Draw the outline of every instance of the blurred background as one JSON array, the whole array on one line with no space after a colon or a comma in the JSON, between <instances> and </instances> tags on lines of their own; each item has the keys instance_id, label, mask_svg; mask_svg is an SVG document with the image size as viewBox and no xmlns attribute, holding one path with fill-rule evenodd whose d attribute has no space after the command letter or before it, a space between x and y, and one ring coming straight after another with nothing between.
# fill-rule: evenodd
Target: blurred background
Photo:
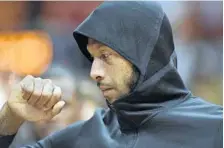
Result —
<instances>
[{"instance_id":1,"label":"blurred background","mask_svg":"<svg viewBox=\"0 0 224 148\"><path fill-rule=\"evenodd\" d=\"M63 98L66 102L66 106L63 110L61 114L52 119L52 121L47 123L43 122L39 123L25 123L20 129L11 147L18 147L32 143L76 121L89 119L93 114L96 107L106 107L104 100L100 92L94 83L89 77L90 64L80 52L76 43L72 36L73 30L87 17L89 13L101 3L96 1L53 2L48 1L34 2L23 1L11 2L1 2L0 3L0 108L4 104L8 97L12 84L16 83L22 79L25 75L30 74L40 77L52 79L54 83L60 86L63 92ZM216 104L223 105L222 99L223 45L223 6L222 1L211 2L195 1L188 2L184 1L175 1L171 2L165 1L161 1L162 6L170 19L172 25L174 36L175 46L178 58L178 69L187 87L196 95Z\"/></svg>"}]
</instances>

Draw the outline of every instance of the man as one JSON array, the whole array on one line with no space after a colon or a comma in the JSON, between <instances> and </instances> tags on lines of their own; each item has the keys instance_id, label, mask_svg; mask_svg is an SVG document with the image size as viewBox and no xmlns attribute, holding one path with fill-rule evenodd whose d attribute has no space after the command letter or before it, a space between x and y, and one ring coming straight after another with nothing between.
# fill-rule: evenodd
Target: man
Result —
<instances>
[{"instance_id":1,"label":"man","mask_svg":"<svg viewBox=\"0 0 224 148\"><path fill-rule=\"evenodd\" d=\"M199 98L194 96L185 87L176 69L177 64L173 41L172 32L169 22L160 5L155 2L104 2L75 30L74 36L81 50L88 59L92 61L91 76L97 83L107 101L109 110L98 109L90 120L76 123L38 142L32 146L27 146L27 148L38 148L42 147L46 148L50 147L55 148L59 147L72 148L123 148L127 147L144 148L148 147L153 148L196 148L200 147L207 148L222 148L222 107L206 102ZM64 104L60 99L60 88L54 85L48 80L44 80L27 76L20 84L17 89L12 90L8 103L4 106L0 116L2 129L1 130L1 135L12 135L8 137L2 137L1 144L9 143L17 129L24 120L34 121L43 120L48 120L59 113ZM9 121L18 121L13 124ZM50 103L45 103L47 99Z\"/></svg>"}]
</instances>

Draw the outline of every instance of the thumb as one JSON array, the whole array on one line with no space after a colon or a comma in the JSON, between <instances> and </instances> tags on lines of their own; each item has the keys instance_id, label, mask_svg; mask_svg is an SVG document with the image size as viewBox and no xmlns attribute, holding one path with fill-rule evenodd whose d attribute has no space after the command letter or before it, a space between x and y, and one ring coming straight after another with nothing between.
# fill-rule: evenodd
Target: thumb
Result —
<instances>
[{"instance_id":1,"label":"thumb","mask_svg":"<svg viewBox=\"0 0 224 148\"><path fill-rule=\"evenodd\" d=\"M60 113L63 108L65 104L65 102L64 101L60 101L54 105L51 113L52 114L52 118L53 117Z\"/></svg>"},{"instance_id":2,"label":"thumb","mask_svg":"<svg viewBox=\"0 0 224 148\"><path fill-rule=\"evenodd\" d=\"M60 113L63 108L65 104L65 102L64 101L60 101L54 105L53 108L54 109L52 109L48 111L47 110L47 115L45 119L43 120L49 121L50 120L55 116Z\"/></svg>"}]
</instances>

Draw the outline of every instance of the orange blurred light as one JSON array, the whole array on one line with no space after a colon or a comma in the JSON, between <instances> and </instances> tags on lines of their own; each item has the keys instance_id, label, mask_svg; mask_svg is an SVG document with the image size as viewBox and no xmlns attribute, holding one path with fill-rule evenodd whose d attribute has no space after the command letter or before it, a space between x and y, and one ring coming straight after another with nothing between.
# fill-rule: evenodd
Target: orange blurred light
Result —
<instances>
[{"instance_id":1,"label":"orange blurred light","mask_svg":"<svg viewBox=\"0 0 224 148\"><path fill-rule=\"evenodd\" d=\"M43 73L47 68L50 63L51 63L53 54L53 46L50 38L48 34L42 31L22 31L18 32L1 32L0 35L0 71L9 71L14 72L20 75L25 75L29 74L34 75L39 75Z\"/></svg>"}]
</instances>

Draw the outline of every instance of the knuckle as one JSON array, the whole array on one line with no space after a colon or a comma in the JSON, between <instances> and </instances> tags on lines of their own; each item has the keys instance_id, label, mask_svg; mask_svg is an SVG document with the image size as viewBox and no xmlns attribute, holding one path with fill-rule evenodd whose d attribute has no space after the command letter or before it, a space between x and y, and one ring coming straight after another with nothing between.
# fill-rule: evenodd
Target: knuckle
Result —
<instances>
[{"instance_id":1,"label":"knuckle","mask_svg":"<svg viewBox=\"0 0 224 148\"><path fill-rule=\"evenodd\" d=\"M55 92L54 90L55 94L60 95L61 95L61 88L57 86L55 86Z\"/></svg>"},{"instance_id":2,"label":"knuckle","mask_svg":"<svg viewBox=\"0 0 224 148\"><path fill-rule=\"evenodd\" d=\"M48 79L44 79L44 82L47 83L52 83L52 80Z\"/></svg>"},{"instance_id":3,"label":"knuckle","mask_svg":"<svg viewBox=\"0 0 224 148\"><path fill-rule=\"evenodd\" d=\"M44 90L48 92L52 92L53 88L53 85L50 83L46 83L44 86Z\"/></svg>"},{"instance_id":4,"label":"knuckle","mask_svg":"<svg viewBox=\"0 0 224 148\"><path fill-rule=\"evenodd\" d=\"M25 78L23 78L21 82L24 83L28 83L33 81L33 77L30 75L26 76Z\"/></svg>"},{"instance_id":5,"label":"knuckle","mask_svg":"<svg viewBox=\"0 0 224 148\"><path fill-rule=\"evenodd\" d=\"M37 80L41 80L41 78L39 77L34 78Z\"/></svg>"},{"instance_id":6,"label":"knuckle","mask_svg":"<svg viewBox=\"0 0 224 148\"><path fill-rule=\"evenodd\" d=\"M43 82L42 83L41 79L35 79L35 85L41 85Z\"/></svg>"},{"instance_id":7,"label":"knuckle","mask_svg":"<svg viewBox=\"0 0 224 148\"><path fill-rule=\"evenodd\" d=\"M33 79L24 79L19 83L21 83L26 85L31 84L33 83Z\"/></svg>"},{"instance_id":8,"label":"knuckle","mask_svg":"<svg viewBox=\"0 0 224 148\"><path fill-rule=\"evenodd\" d=\"M38 86L43 85L43 81L40 79L36 79L34 80L35 86Z\"/></svg>"},{"instance_id":9,"label":"knuckle","mask_svg":"<svg viewBox=\"0 0 224 148\"><path fill-rule=\"evenodd\" d=\"M33 91L33 84L31 83L32 84L27 83L29 84L23 84L22 87L25 92L30 93Z\"/></svg>"},{"instance_id":10,"label":"knuckle","mask_svg":"<svg viewBox=\"0 0 224 148\"><path fill-rule=\"evenodd\" d=\"M32 79L35 78L31 75L28 75L22 80L28 79Z\"/></svg>"},{"instance_id":11,"label":"knuckle","mask_svg":"<svg viewBox=\"0 0 224 148\"><path fill-rule=\"evenodd\" d=\"M55 88L54 86L53 96L61 96L61 88L56 86Z\"/></svg>"}]
</instances>

